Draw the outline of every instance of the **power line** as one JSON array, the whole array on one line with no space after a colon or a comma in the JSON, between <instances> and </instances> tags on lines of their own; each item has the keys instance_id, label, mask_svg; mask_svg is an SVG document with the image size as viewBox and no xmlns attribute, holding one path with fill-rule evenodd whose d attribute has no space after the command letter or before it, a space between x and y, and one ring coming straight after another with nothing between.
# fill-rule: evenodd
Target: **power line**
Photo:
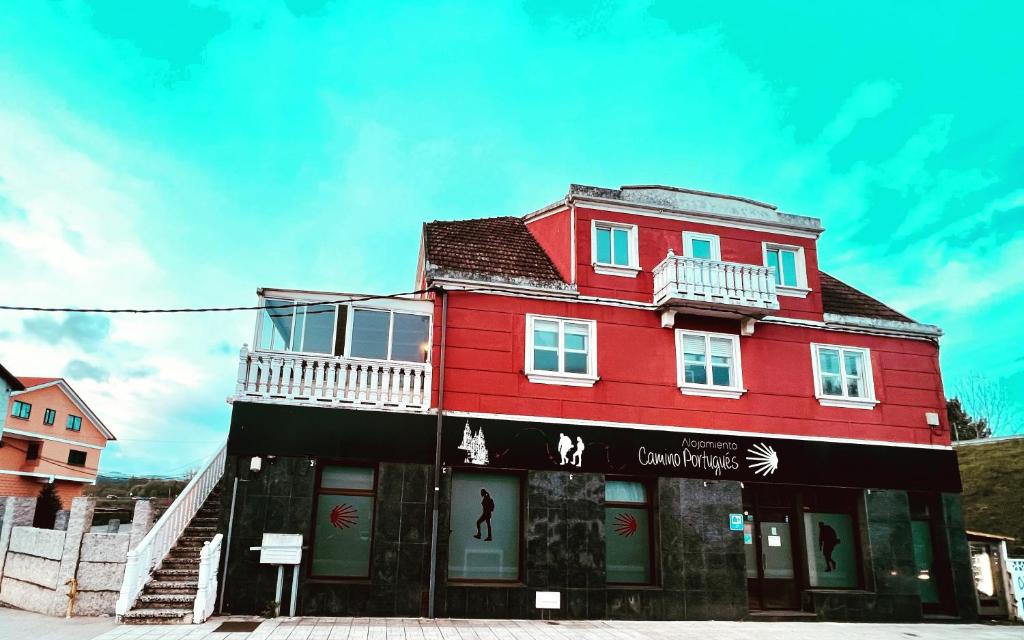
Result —
<instances>
[{"instance_id":1,"label":"power line","mask_svg":"<svg viewBox=\"0 0 1024 640\"><path fill-rule=\"evenodd\" d=\"M85 308L0 305L0 310L9 311L21 311L77 313L116 314L152 314L197 313L246 311L269 309L303 308L321 305L328 305L400 298L429 292L433 289L422 289L414 291L392 294L350 297L344 299L307 302L297 302L269 305L213 307L166 308L143 309L139 308ZM306 313L325 313L331 311L310 311Z\"/></svg>"}]
</instances>

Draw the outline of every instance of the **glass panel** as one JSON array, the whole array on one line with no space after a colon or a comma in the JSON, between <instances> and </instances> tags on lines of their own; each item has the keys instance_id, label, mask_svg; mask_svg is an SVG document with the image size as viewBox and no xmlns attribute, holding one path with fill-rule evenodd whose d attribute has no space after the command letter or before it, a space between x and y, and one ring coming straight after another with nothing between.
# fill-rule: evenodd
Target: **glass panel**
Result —
<instances>
[{"instance_id":1,"label":"glass panel","mask_svg":"<svg viewBox=\"0 0 1024 640\"><path fill-rule=\"evenodd\" d=\"M732 386L731 370L731 366L715 366L714 359L713 357L712 372L712 384L718 386L723 386L728 387Z\"/></svg>"},{"instance_id":2,"label":"glass panel","mask_svg":"<svg viewBox=\"0 0 1024 640\"><path fill-rule=\"evenodd\" d=\"M260 348L281 350L288 349L291 342L293 309L291 301L271 299L265 299L262 314L260 337Z\"/></svg>"},{"instance_id":3,"label":"glass panel","mask_svg":"<svg viewBox=\"0 0 1024 640\"><path fill-rule=\"evenodd\" d=\"M370 467L342 467L330 466L324 468L321 477L321 488L328 489L372 490L374 485L374 469Z\"/></svg>"},{"instance_id":4,"label":"glass panel","mask_svg":"<svg viewBox=\"0 0 1024 640\"><path fill-rule=\"evenodd\" d=\"M624 266L629 265L629 231L625 229L616 229L613 231L614 237L613 247L614 251L614 264Z\"/></svg>"},{"instance_id":5,"label":"glass panel","mask_svg":"<svg viewBox=\"0 0 1024 640\"><path fill-rule=\"evenodd\" d=\"M353 314L351 346L350 355L356 357L383 359L388 358L388 337L390 318L390 312L356 309Z\"/></svg>"},{"instance_id":6,"label":"glass panel","mask_svg":"<svg viewBox=\"0 0 1024 640\"><path fill-rule=\"evenodd\" d=\"M825 395L842 396L843 392L841 379L839 375L822 375L822 393Z\"/></svg>"},{"instance_id":7,"label":"glass panel","mask_svg":"<svg viewBox=\"0 0 1024 640\"><path fill-rule=\"evenodd\" d=\"M843 354L846 376L860 377L862 368L863 356L863 352L853 351L844 351Z\"/></svg>"},{"instance_id":8,"label":"glass panel","mask_svg":"<svg viewBox=\"0 0 1024 640\"><path fill-rule=\"evenodd\" d=\"M911 522L913 553L919 593L923 604L938 604L940 600L939 591L934 568L934 561L930 525L928 521L915 521Z\"/></svg>"},{"instance_id":9,"label":"glass panel","mask_svg":"<svg viewBox=\"0 0 1024 640\"><path fill-rule=\"evenodd\" d=\"M693 384L707 384L707 373L703 355L692 355L688 354L685 356L684 371L684 381Z\"/></svg>"},{"instance_id":10,"label":"glass panel","mask_svg":"<svg viewBox=\"0 0 1024 640\"><path fill-rule=\"evenodd\" d=\"M294 318L292 342L289 350L296 351L303 351L302 347L306 309L305 307L296 307L294 311Z\"/></svg>"},{"instance_id":11,"label":"glass panel","mask_svg":"<svg viewBox=\"0 0 1024 640\"><path fill-rule=\"evenodd\" d=\"M588 357L586 353L564 352L564 372L569 373L585 374L588 373Z\"/></svg>"},{"instance_id":12,"label":"glass panel","mask_svg":"<svg viewBox=\"0 0 1024 640\"><path fill-rule=\"evenodd\" d=\"M429 332L430 318L426 316L400 313L395 313L392 339L391 360L413 362L426 362L429 346Z\"/></svg>"},{"instance_id":13,"label":"glass panel","mask_svg":"<svg viewBox=\"0 0 1024 640\"><path fill-rule=\"evenodd\" d=\"M331 354L332 350L332 344L335 321L335 305L321 305L308 306L305 311L305 325L301 350L305 352ZM296 329L296 337L300 335L298 327Z\"/></svg>"},{"instance_id":14,"label":"glass panel","mask_svg":"<svg viewBox=\"0 0 1024 640\"><path fill-rule=\"evenodd\" d=\"M534 347L541 347L557 348L558 344L558 335L559 327L557 322L544 320L536 320L534 323Z\"/></svg>"},{"instance_id":15,"label":"glass panel","mask_svg":"<svg viewBox=\"0 0 1024 640\"><path fill-rule=\"evenodd\" d=\"M768 250L766 254L767 262L768 267L774 268L776 286L782 284L782 276L780 271L779 258L779 252L776 250Z\"/></svg>"},{"instance_id":16,"label":"glass panel","mask_svg":"<svg viewBox=\"0 0 1024 640\"><path fill-rule=\"evenodd\" d=\"M364 577L369 576L369 565L374 498L367 496L332 495L319 495L318 500L312 563L312 574L321 576Z\"/></svg>"},{"instance_id":17,"label":"glass panel","mask_svg":"<svg viewBox=\"0 0 1024 640\"><path fill-rule=\"evenodd\" d=\"M598 263L611 264L611 229L598 227L596 231L596 260Z\"/></svg>"},{"instance_id":18,"label":"glass panel","mask_svg":"<svg viewBox=\"0 0 1024 640\"><path fill-rule=\"evenodd\" d=\"M705 337L703 335L691 334L684 334L683 341L683 349L685 354L700 354L702 357L706 351Z\"/></svg>"},{"instance_id":19,"label":"glass panel","mask_svg":"<svg viewBox=\"0 0 1024 640\"><path fill-rule=\"evenodd\" d=\"M847 396L855 398L863 397L863 389L860 380L855 378L847 379Z\"/></svg>"},{"instance_id":20,"label":"glass panel","mask_svg":"<svg viewBox=\"0 0 1024 640\"><path fill-rule=\"evenodd\" d=\"M610 583L623 583L642 584L650 582L650 543L648 510L644 508L607 507L605 512L606 566L606 581Z\"/></svg>"},{"instance_id":21,"label":"glass panel","mask_svg":"<svg viewBox=\"0 0 1024 640\"><path fill-rule=\"evenodd\" d=\"M622 502L643 504L647 502L646 487L642 482L614 480L607 480L605 487L605 498L606 502Z\"/></svg>"},{"instance_id":22,"label":"glass panel","mask_svg":"<svg viewBox=\"0 0 1024 640\"><path fill-rule=\"evenodd\" d=\"M557 351L542 349L534 349L534 369L542 371L558 371L558 358Z\"/></svg>"},{"instance_id":23,"label":"glass panel","mask_svg":"<svg viewBox=\"0 0 1024 640\"><path fill-rule=\"evenodd\" d=\"M589 334L589 326L573 323L566 323L564 326L564 348L574 350L586 351Z\"/></svg>"},{"instance_id":24,"label":"glass panel","mask_svg":"<svg viewBox=\"0 0 1024 640\"><path fill-rule=\"evenodd\" d=\"M822 374L840 374L839 354L839 350L822 348L818 352L819 362L819 369Z\"/></svg>"},{"instance_id":25,"label":"glass panel","mask_svg":"<svg viewBox=\"0 0 1024 640\"><path fill-rule=\"evenodd\" d=\"M794 574L792 552L792 545L790 537L790 525L786 522L761 522L761 544L764 557L764 569L763 576L770 579L793 578Z\"/></svg>"},{"instance_id":26,"label":"glass panel","mask_svg":"<svg viewBox=\"0 0 1024 640\"><path fill-rule=\"evenodd\" d=\"M516 580L519 575L520 503L520 482L518 476L454 472L452 480L452 499L449 546L449 578L483 580Z\"/></svg>"},{"instance_id":27,"label":"glass panel","mask_svg":"<svg viewBox=\"0 0 1024 640\"><path fill-rule=\"evenodd\" d=\"M692 238L690 242L691 246L691 254L693 258L706 259L710 260L712 257L712 251L711 253L712 244L709 240Z\"/></svg>"},{"instance_id":28,"label":"glass panel","mask_svg":"<svg viewBox=\"0 0 1024 640\"><path fill-rule=\"evenodd\" d=\"M810 585L816 587L837 588L852 588L858 586L858 572L856 562L856 540L852 517L847 514L804 512L805 545Z\"/></svg>"},{"instance_id":29,"label":"glass panel","mask_svg":"<svg viewBox=\"0 0 1024 640\"><path fill-rule=\"evenodd\" d=\"M782 284L786 286L796 286L797 284L795 257L797 255L792 251L780 251L782 266Z\"/></svg>"},{"instance_id":30,"label":"glass panel","mask_svg":"<svg viewBox=\"0 0 1024 640\"><path fill-rule=\"evenodd\" d=\"M754 522L748 518L744 523L744 549L747 578L758 578L758 567L756 546L754 540Z\"/></svg>"}]
</instances>

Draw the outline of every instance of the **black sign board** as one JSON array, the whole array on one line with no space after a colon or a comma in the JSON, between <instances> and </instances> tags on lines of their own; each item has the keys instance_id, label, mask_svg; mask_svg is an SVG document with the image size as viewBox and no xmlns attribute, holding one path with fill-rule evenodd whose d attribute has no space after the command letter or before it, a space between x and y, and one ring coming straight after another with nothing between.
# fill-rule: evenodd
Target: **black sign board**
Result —
<instances>
[{"instance_id":1,"label":"black sign board","mask_svg":"<svg viewBox=\"0 0 1024 640\"><path fill-rule=\"evenodd\" d=\"M960 492L961 488L956 456L951 449L830 442L813 440L696 433L683 430L661 430L567 425L503 420L447 417L444 425L442 463L451 467L557 470L637 476L670 476L724 480L846 487Z\"/></svg>"}]
</instances>

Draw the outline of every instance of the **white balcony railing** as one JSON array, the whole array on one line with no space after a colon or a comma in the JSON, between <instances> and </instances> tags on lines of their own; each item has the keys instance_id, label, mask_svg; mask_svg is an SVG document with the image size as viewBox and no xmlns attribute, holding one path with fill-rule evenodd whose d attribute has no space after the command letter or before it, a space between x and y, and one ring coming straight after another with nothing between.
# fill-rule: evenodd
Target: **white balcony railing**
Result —
<instances>
[{"instance_id":1,"label":"white balcony railing","mask_svg":"<svg viewBox=\"0 0 1024 640\"><path fill-rule=\"evenodd\" d=\"M256 350L251 351L244 344L240 352L237 384L234 400L279 400L328 405L351 405L426 411L431 405L431 367L429 363L418 363Z\"/></svg>"},{"instance_id":2,"label":"white balcony railing","mask_svg":"<svg viewBox=\"0 0 1024 640\"><path fill-rule=\"evenodd\" d=\"M689 303L705 307L749 313L765 314L779 309L773 269L761 266L700 259L675 255L670 251L668 256L654 268L654 303L659 306L668 305L684 306Z\"/></svg>"}]
</instances>

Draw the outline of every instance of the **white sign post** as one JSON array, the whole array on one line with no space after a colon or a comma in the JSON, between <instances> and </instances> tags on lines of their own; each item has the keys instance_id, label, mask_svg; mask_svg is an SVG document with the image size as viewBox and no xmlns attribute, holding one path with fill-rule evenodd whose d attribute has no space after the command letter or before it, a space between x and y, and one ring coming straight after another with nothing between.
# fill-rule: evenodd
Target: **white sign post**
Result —
<instances>
[{"instance_id":1,"label":"white sign post","mask_svg":"<svg viewBox=\"0 0 1024 640\"><path fill-rule=\"evenodd\" d=\"M274 564L278 567L275 598L277 613L280 614L283 589L284 565L292 565L292 586L291 590L289 615L295 617L296 610L299 564L301 560L302 545L303 539L301 534L286 534L264 533L260 547L251 547L250 550L260 550L260 564Z\"/></svg>"},{"instance_id":2,"label":"white sign post","mask_svg":"<svg viewBox=\"0 0 1024 640\"><path fill-rule=\"evenodd\" d=\"M560 592L541 591L537 591L535 597L535 608L540 609L542 618L543 620L544 610L556 610L560 609Z\"/></svg>"}]
</instances>

